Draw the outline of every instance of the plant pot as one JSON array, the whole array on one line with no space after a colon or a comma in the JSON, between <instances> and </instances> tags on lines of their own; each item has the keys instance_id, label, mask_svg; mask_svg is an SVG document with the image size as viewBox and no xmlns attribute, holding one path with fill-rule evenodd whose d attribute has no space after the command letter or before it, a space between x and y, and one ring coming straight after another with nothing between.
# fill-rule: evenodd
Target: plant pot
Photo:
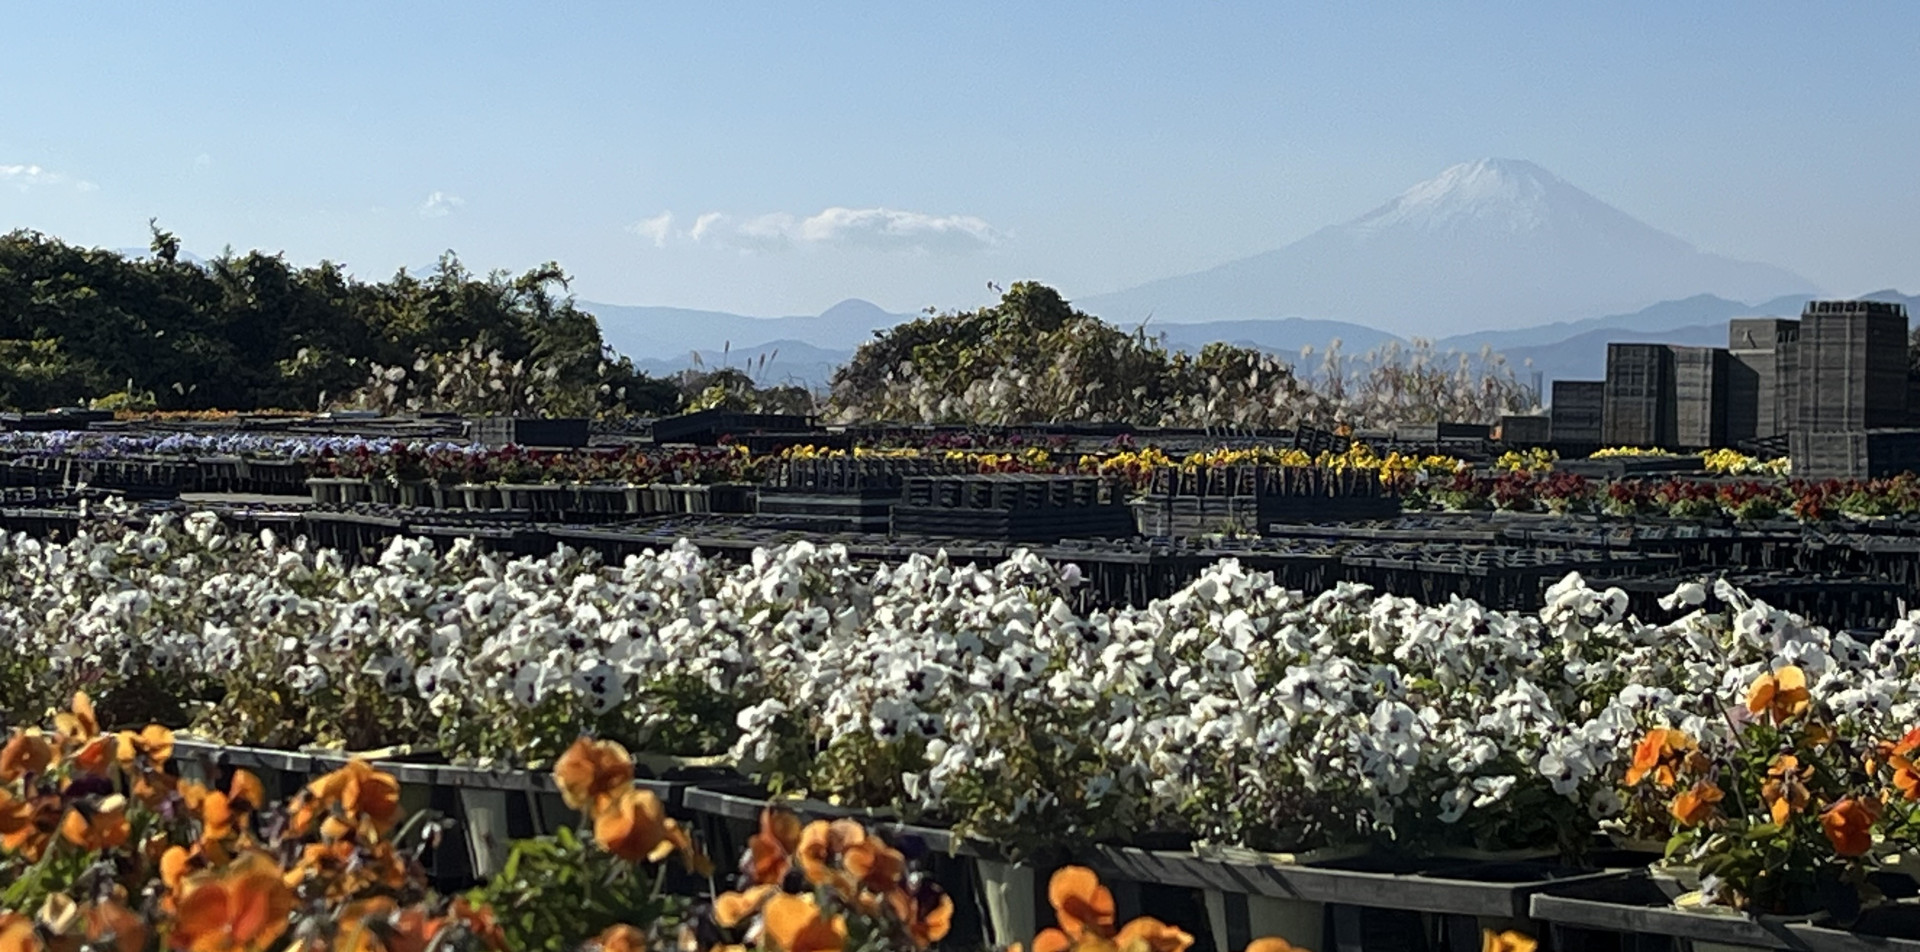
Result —
<instances>
[{"instance_id":1,"label":"plant pot","mask_svg":"<svg viewBox=\"0 0 1920 952\"><path fill-rule=\"evenodd\" d=\"M426 508L434 505L433 497L435 487L423 481L406 481L398 484L398 505L409 508Z\"/></svg>"},{"instance_id":2,"label":"plant pot","mask_svg":"<svg viewBox=\"0 0 1920 952\"><path fill-rule=\"evenodd\" d=\"M453 487L461 502L461 508L473 511L492 511L500 508L497 500L498 492L494 487L477 484L463 484Z\"/></svg>"},{"instance_id":3,"label":"plant pot","mask_svg":"<svg viewBox=\"0 0 1920 952\"><path fill-rule=\"evenodd\" d=\"M994 947L1005 947L1013 943L1031 943L1039 931L1035 869L1029 866L978 858L975 863L980 893L987 910L990 939Z\"/></svg>"},{"instance_id":4,"label":"plant pot","mask_svg":"<svg viewBox=\"0 0 1920 952\"><path fill-rule=\"evenodd\" d=\"M549 791L531 791L529 795L529 805L538 835L547 836L557 833L560 829L579 826L582 821L582 813L568 806L560 793Z\"/></svg>"},{"instance_id":5,"label":"plant pot","mask_svg":"<svg viewBox=\"0 0 1920 952\"><path fill-rule=\"evenodd\" d=\"M1750 917L1730 908L1682 904L1684 897L1675 901L1674 908L1689 915L1705 916L1748 921ZM1752 952L1759 947L1741 944L1706 940L1695 938L1690 943L1695 952Z\"/></svg>"},{"instance_id":6,"label":"plant pot","mask_svg":"<svg viewBox=\"0 0 1920 952\"><path fill-rule=\"evenodd\" d=\"M510 853L511 839L508 823L507 791L461 787L457 791L462 814L463 829L467 840L473 876L478 879L488 879L502 868Z\"/></svg>"},{"instance_id":7,"label":"plant pot","mask_svg":"<svg viewBox=\"0 0 1920 952\"><path fill-rule=\"evenodd\" d=\"M684 486L680 488L680 504L677 511L685 513L703 514L711 511L709 486Z\"/></svg>"},{"instance_id":8,"label":"plant pot","mask_svg":"<svg viewBox=\"0 0 1920 952\"><path fill-rule=\"evenodd\" d=\"M1651 853L1664 856L1669 840L1646 838L1612 833L1608 833L1608 840L1618 849L1629 852Z\"/></svg>"},{"instance_id":9,"label":"plant pot","mask_svg":"<svg viewBox=\"0 0 1920 952\"><path fill-rule=\"evenodd\" d=\"M343 505L358 501L365 490L365 484L362 480L334 477L318 477L307 480L307 486L313 502L318 505Z\"/></svg>"},{"instance_id":10,"label":"plant pot","mask_svg":"<svg viewBox=\"0 0 1920 952\"><path fill-rule=\"evenodd\" d=\"M1215 949L1221 952L1237 952L1256 939L1270 937L1282 938L1295 948L1309 952L1319 952L1323 947L1325 907L1322 903L1231 893L1216 889L1206 889L1204 898Z\"/></svg>"}]
</instances>

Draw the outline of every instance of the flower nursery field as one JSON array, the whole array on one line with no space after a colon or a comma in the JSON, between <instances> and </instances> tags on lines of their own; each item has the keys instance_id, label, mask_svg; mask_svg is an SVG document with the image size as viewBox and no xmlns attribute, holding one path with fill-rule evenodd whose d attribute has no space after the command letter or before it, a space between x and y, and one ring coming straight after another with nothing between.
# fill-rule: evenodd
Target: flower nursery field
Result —
<instances>
[{"instance_id":1,"label":"flower nursery field","mask_svg":"<svg viewBox=\"0 0 1920 952\"><path fill-rule=\"evenodd\" d=\"M1672 621L1641 621L1624 593L1569 577L1550 586L1538 611L1501 611L1458 600L1429 605L1350 584L1301 593L1225 558L1164 599L1083 611L1072 606L1081 571L1022 550L984 567L916 554L888 566L855 562L842 547L801 542L718 561L683 543L609 562L576 550L509 558L468 542L397 538L366 563L269 532L237 533L211 513L143 518L103 505L68 539L9 538L0 554L1 703L10 724L36 724L84 691L99 725L170 727L174 739L232 752L204 761L211 780L253 751L341 751L539 775L586 735L617 744L714 823L687 827L707 847L749 845L719 827L755 815L764 796L790 797L802 813L868 816L975 860L961 893L978 898L978 941L1024 939L1047 921L1042 907L1010 901L1038 871L1075 859L1106 870L1136 911L1146 902L1200 934L1217 918L1165 898L1168 890L1225 896L1220 870L1280 868L1316 908L1375 906L1494 922L1487 901L1526 916L1530 894L1479 882L1470 901L1396 896L1383 879L1474 883L1470 857L1553 859L1526 874L1542 881L1652 862L1623 853L1672 838L1674 859L1696 871L1701 901L1773 913L1826 908L1824 882L1890 892L1866 874L1910 849L1919 717L1913 667L1920 624L1904 619L1874 639L1815 626L1720 583L1685 583L1665 599ZM1211 943L1287 917L1243 900ZM5 882L45 890L41 868L57 850L0 863ZM50 806L86 818L115 812L73 780ZM41 760L25 747L0 769L31 803ZM1327 936L1315 912L1294 925L1291 941L1317 948ZM285 793L328 760L282 761ZM114 835L73 835L75 849L112 852ZM468 803L459 819L484 825L488 811ZM81 765L87 737L73 735L67 755ZM138 733L120 751L141 763ZM926 909L896 921L909 934ZM609 849L574 839L576 853Z\"/></svg>"},{"instance_id":2,"label":"flower nursery field","mask_svg":"<svg viewBox=\"0 0 1920 952\"><path fill-rule=\"evenodd\" d=\"M761 948L787 950L1004 947L1171 952L1628 946L1652 938L1772 948L1920 939L1910 907L1920 799L1920 615L1911 616L1920 486L1911 479L1813 485L1729 454L1691 461L1624 452L1566 464L1539 453L1463 458L1364 448L1224 447L1180 456L1127 445L898 446L857 450L633 447L552 454L356 436L9 434L0 591L0 904L0 952L21 948ZM900 532L917 507L992 528L1000 536ZM1256 520L1254 527L1141 537L1133 524L1192 527L1195 513ZM266 482L267 502L196 503L223 480ZM1083 538L1075 526L1127 509L1128 532ZM1016 530L1050 518L1054 535L1033 543ZM1291 515L1344 504L1353 517Z\"/></svg>"}]
</instances>

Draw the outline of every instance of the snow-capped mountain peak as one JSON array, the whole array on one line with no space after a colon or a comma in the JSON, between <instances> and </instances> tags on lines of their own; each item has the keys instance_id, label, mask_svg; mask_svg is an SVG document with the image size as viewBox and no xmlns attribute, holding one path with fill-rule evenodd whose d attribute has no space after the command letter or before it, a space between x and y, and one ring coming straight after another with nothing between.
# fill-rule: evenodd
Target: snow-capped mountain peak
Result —
<instances>
[{"instance_id":1,"label":"snow-capped mountain peak","mask_svg":"<svg viewBox=\"0 0 1920 952\"><path fill-rule=\"evenodd\" d=\"M1452 166L1433 178L1415 185L1390 202L1349 225L1358 232L1412 227L1429 230L1445 230L1469 223L1516 232L1532 231L1548 226L1556 215L1579 209L1591 212L1591 206L1607 206L1537 165L1524 160L1489 158Z\"/></svg>"},{"instance_id":2,"label":"snow-capped mountain peak","mask_svg":"<svg viewBox=\"0 0 1920 952\"><path fill-rule=\"evenodd\" d=\"M1710 292L1733 300L1759 300L1814 290L1805 279L1779 268L1704 253L1680 237L1656 229L1526 160L1484 159L1452 166L1356 220L1327 227L1283 248L1079 302L1093 312L1125 324L1152 315L1162 323L1297 316L1354 322L1398 332L1430 335L1512 327L1636 310L1654 302Z\"/></svg>"}]
</instances>

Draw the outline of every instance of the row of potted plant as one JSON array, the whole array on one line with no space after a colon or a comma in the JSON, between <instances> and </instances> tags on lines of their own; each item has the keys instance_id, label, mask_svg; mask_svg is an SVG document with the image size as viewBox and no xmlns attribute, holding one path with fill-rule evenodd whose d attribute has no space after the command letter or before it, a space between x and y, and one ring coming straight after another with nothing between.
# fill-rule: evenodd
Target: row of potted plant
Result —
<instances>
[{"instance_id":1,"label":"row of potted plant","mask_svg":"<svg viewBox=\"0 0 1920 952\"><path fill-rule=\"evenodd\" d=\"M1728 518L1740 521L1761 521L1785 517L1812 523L1840 517L1873 518L1920 515L1920 478L1912 474L1873 480L1782 481L1767 479L1707 480L1686 478L1597 480L1565 471L1542 472L1510 471L1494 477L1465 471L1409 487L1402 493L1405 508L1451 511L1491 510L1567 514L1598 514L1623 517L1658 516L1689 520Z\"/></svg>"},{"instance_id":2,"label":"row of potted plant","mask_svg":"<svg viewBox=\"0 0 1920 952\"><path fill-rule=\"evenodd\" d=\"M881 810L1015 845L1167 833L1212 848L1282 852L1363 846L1425 854L1463 849L1580 852L1624 814L1620 791L1641 733L1659 725L1701 736L1707 696L1791 661L1845 706L1838 715L1886 734L1913 718L1911 620L1872 647L1751 601L1730 588L1686 587L1672 604L1714 601L1715 608L1655 626L1626 615L1626 595L1569 579L1552 588L1540 612L1493 612L1467 601L1432 607L1350 586L1301 595L1225 560L1176 595L1147 605L1079 614L1067 606L1079 572L1023 553L988 569L919 557L889 568L856 565L842 549L797 543L732 566L683 545L607 565L565 549L545 558L501 558L460 542L444 553L422 540L398 539L372 564L349 568L335 553L276 538L229 535L211 515L133 526L98 521L61 543L14 536L0 555L0 622L12 636L0 658L0 703L18 718L85 687L123 719L153 719L235 744L365 750L407 744L466 762L541 762L587 731L655 756L726 758L769 787Z\"/></svg>"},{"instance_id":3,"label":"row of potted plant","mask_svg":"<svg viewBox=\"0 0 1920 952\"><path fill-rule=\"evenodd\" d=\"M411 809L400 778L355 759L277 798L255 773L238 768L215 780L184 777L174 767L174 737L164 726L113 730L82 691L42 726L14 727L0 752L0 947L12 952L191 950L426 952L430 950L511 950L836 952L927 949L948 936L954 918L954 900L925 872L923 859L850 819L810 821L770 806L732 869L718 871L705 850L651 790L635 785L635 764L619 744L580 738L554 764L552 780L579 821L548 836L513 843L506 866L464 895L436 892L421 861L455 822L430 809ZM1177 927L1146 916L1118 922L1112 894L1089 869L1067 866L1052 877L1053 926L1031 935L1033 949L1185 952L1194 938ZM1292 952L1286 942L1270 938L1246 945L1248 952Z\"/></svg>"},{"instance_id":4,"label":"row of potted plant","mask_svg":"<svg viewBox=\"0 0 1920 952\"><path fill-rule=\"evenodd\" d=\"M216 434L183 432L121 433L64 430L43 432L0 432L0 454L61 456L78 458L223 457L310 460L331 455L390 452L400 447L419 446L423 451L462 444L420 444L402 440L348 436L273 436L241 432Z\"/></svg>"}]
</instances>

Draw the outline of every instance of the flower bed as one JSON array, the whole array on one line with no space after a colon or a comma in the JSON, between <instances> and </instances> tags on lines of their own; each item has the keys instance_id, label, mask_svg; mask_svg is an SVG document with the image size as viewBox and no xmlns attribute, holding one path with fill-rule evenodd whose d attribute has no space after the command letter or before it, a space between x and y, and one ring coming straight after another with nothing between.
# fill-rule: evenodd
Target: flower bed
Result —
<instances>
[{"instance_id":1,"label":"flower bed","mask_svg":"<svg viewBox=\"0 0 1920 952\"><path fill-rule=\"evenodd\" d=\"M1581 861L1605 831L1641 840L1693 829L1675 848L1725 883L1711 898L1764 909L1772 902L1728 837L1762 838L1784 867L1849 877L1878 863L1854 843L1906 844L1919 783L1901 784L1919 716L1920 620L1907 619L1874 643L1811 626L1723 586L1685 584L1665 602L1682 617L1656 626L1626 615L1624 594L1562 581L1539 612L1493 612L1467 601L1429 607L1348 585L1304 596L1225 560L1169 599L1082 614L1067 607L1079 573L1023 553L979 569L923 556L876 569L807 543L760 551L742 565L711 561L682 545L607 565L565 550L544 558L498 558L459 542L443 553L418 539L396 539L375 563L348 569L335 554L271 536L231 536L209 515L134 527L96 520L60 544L15 535L0 550L0 706L18 724L85 688L112 723L162 721L232 744L289 751L313 770L335 761L301 750L314 743L352 750L408 745L486 770L409 766L430 784L519 789L498 767L552 762L582 733L615 738L644 755L719 756L764 789L990 844L1007 860L1059 848L1119 873L1174 842L1191 882L1271 865L1257 854L1363 847L1379 857L1442 857L1461 850L1542 852ZM1347 882L1391 886L1367 869L1283 873L1274 888L1350 904ZM1513 910L1521 878L1409 890L1494 896ZM1756 820L1785 801L1793 824ZM1420 879L1470 882L1429 864Z\"/></svg>"},{"instance_id":2,"label":"flower bed","mask_svg":"<svg viewBox=\"0 0 1920 952\"><path fill-rule=\"evenodd\" d=\"M136 529L94 523L61 545L16 536L4 549L5 707L18 718L84 686L125 719L157 719L231 743L294 749L314 742L361 750L407 744L468 762L540 762L586 731L641 751L690 757L727 753L763 783L1012 843L1129 838L1153 830L1276 852L1360 842L1422 853L1454 847L1582 850L1617 804L1614 790L1641 726L1698 720L1698 693L1729 678L1748 679L1782 652L1820 673L1823 685L1910 706L1906 659L1889 648L1920 638L1920 626L1904 622L1877 650L1722 591L1723 608L1654 627L1624 616L1625 595L1559 583L1539 613L1493 612L1467 602L1428 607L1347 585L1311 597L1286 591L1226 560L1170 599L1082 615L1066 607L1078 571L1023 554L982 569L917 556L893 567L860 567L839 550L799 543L732 566L677 546L608 566L565 550L543 559L493 557L459 541L443 554L419 539L395 540L375 563L348 569L336 555L267 537L231 537L209 516Z\"/></svg>"}]
</instances>

